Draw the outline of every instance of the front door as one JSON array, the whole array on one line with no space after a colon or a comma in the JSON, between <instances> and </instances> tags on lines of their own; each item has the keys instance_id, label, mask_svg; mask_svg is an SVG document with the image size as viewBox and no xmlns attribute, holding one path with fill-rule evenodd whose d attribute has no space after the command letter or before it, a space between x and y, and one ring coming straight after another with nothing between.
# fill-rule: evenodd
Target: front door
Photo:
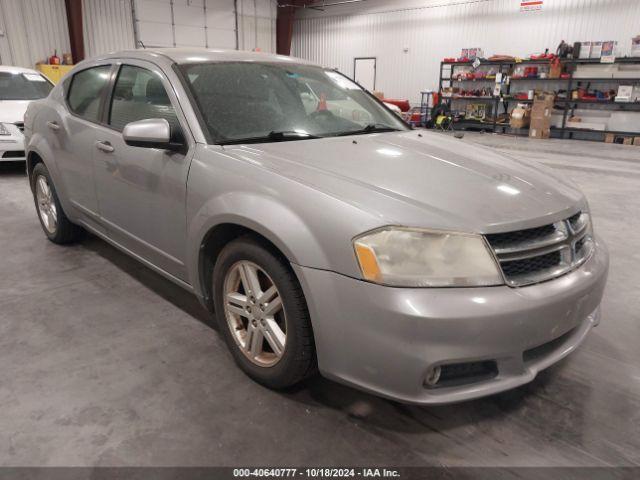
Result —
<instances>
[{"instance_id":1,"label":"front door","mask_svg":"<svg viewBox=\"0 0 640 480\"><path fill-rule=\"evenodd\" d=\"M98 129L94 152L96 187L101 217L114 241L178 279L186 280L185 256L186 246L186 220L185 207L186 185L191 151L183 153L151 148L134 147L126 144L121 133L125 125L134 121L152 118L165 118L170 124L173 132L187 132L186 123L166 77L155 65L140 61L132 61L120 66L107 107L105 119L106 125Z\"/></svg>"}]
</instances>

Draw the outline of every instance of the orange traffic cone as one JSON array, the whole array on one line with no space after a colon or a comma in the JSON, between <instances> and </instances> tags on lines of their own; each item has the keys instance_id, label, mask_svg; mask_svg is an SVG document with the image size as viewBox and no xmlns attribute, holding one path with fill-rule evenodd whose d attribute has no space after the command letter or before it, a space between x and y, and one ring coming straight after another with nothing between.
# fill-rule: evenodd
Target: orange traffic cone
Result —
<instances>
[{"instance_id":1,"label":"orange traffic cone","mask_svg":"<svg viewBox=\"0 0 640 480\"><path fill-rule=\"evenodd\" d=\"M325 93L321 93L320 95L320 99L318 103L316 111L324 111L328 110L326 99L326 95Z\"/></svg>"}]
</instances>

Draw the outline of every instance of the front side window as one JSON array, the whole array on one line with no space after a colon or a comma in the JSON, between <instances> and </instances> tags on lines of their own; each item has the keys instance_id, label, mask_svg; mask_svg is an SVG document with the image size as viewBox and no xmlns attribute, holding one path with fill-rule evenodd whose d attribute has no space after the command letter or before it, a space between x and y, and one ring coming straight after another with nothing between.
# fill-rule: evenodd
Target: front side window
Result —
<instances>
[{"instance_id":1,"label":"front side window","mask_svg":"<svg viewBox=\"0 0 640 480\"><path fill-rule=\"evenodd\" d=\"M24 73L0 72L0 101L23 100L35 100L47 97L53 86L45 77L37 73Z\"/></svg>"},{"instance_id":2,"label":"front side window","mask_svg":"<svg viewBox=\"0 0 640 480\"><path fill-rule=\"evenodd\" d=\"M109 124L117 130L122 131L127 123L145 119L163 118L168 121L174 131L178 125L177 116L159 75L144 68L127 65L122 65L114 89L109 118Z\"/></svg>"},{"instance_id":3,"label":"front side window","mask_svg":"<svg viewBox=\"0 0 640 480\"><path fill-rule=\"evenodd\" d=\"M81 117L94 122L98 122L99 118L100 103L103 93L107 86L109 81L110 64L86 69L75 74L72 80L68 95L68 105L71 111Z\"/></svg>"},{"instance_id":4,"label":"front side window","mask_svg":"<svg viewBox=\"0 0 640 480\"><path fill-rule=\"evenodd\" d=\"M407 129L406 125L393 114L389 112L356 84L337 72L313 66L247 62L188 64L180 66L184 77L214 143L239 143L244 140L277 141Z\"/></svg>"}]
</instances>

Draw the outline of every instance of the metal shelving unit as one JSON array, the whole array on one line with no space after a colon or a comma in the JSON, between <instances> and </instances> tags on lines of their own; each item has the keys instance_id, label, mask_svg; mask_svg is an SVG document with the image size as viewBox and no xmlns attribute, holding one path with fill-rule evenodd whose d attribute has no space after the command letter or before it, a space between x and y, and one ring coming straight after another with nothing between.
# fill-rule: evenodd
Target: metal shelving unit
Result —
<instances>
[{"instance_id":1,"label":"metal shelving unit","mask_svg":"<svg viewBox=\"0 0 640 480\"><path fill-rule=\"evenodd\" d=\"M488 122L475 119L464 119L456 123L456 125L470 127L478 128L482 130L495 131L498 126L497 121L497 114L498 106L501 101L500 97L489 96L485 97L472 96L446 97L442 97L443 83L448 82L450 87L455 83L478 83L491 84L495 83L495 79L453 79L453 69L457 66L472 66L474 62L441 62L439 82L440 102L449 101L449 107L452 101L470 101L487 102L491 103L493 107L494 117L493 121ZM487 61L482 63L483 66L498 66L499 73L504 75L509 73L511 68L511 63L507 62L497 62ZM445 76L444 67L449 65L449 77Z\"/></svg>"},{"instance_id":2,"label":"metal shelving unit","mask_svg":"<svg viewBox=\"0 0 640 480\"><path fill-rule=\"evenodd\" d=\"M443 88L459 84L480 84L491 85L495 83L495 79L454 79L454 71L457 66L473 67L473 62L441 62L438 89L440 93L440 104L447 103L450 108L453 102L464 101L490 102L493 107L493 121L482 121L474 119L463 120L456 122L456 126L462 128L477 128L482 130L519 135L528 135L528 129L512 129L510 125L497 122L501 105L505 113L509 111L509 103L532 103L532 100L515 98L511 94L511 86L520 82L555 83L563 84L561 88L569 93L575 88L586 83L640 84L640 78L602 77L588 78L574 77L575 65L599 65L608 66L612 63L601 63L599 59L566 59L560 61L568 70L569 76L564 78L550 78L528 77L509 78L504 84L500 96L483 97L473 96L442 96ZM640 136L640 132L628 132L573 128L567 126L569 112L579 107L589 106L599 109L615 109L625 111L640 111L640 102L617 102L610 100L568 99L557 98L555 102L556 107L561 108L563 114L562 127L551 127L554 137L565 138L573 138L574 133L630 135ZM520 62L512 61L481 61L480 66L498 66L498 73L509 76L517 65L549 65L549 60L524 60ZM640 58L632 57L624 57L615 59L614 64L627 64L640 65Z\"/></svg>"}]
</instances>

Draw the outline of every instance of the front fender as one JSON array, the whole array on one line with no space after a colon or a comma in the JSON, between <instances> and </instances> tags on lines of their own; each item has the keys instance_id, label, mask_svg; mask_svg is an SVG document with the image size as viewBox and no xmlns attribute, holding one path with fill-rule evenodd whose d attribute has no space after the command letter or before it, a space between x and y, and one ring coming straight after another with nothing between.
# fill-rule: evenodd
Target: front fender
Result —
<instances>
[{"instance_id":1,"label":"front fender","mask_svg":"<svg viewBox=\"0 0 640 480\"><path fill-rule=\"evenodd\" d=\"M286 205L260 193L246 192L227 192L204 203L193 217L188 229L188 242L187 263L193 287L196 292L204 294L199 273L201 248L208 234L219 225L232 224L247 228L260 234L276 246L291 263L309 266L330 266L328 254L317 240L309 226L299 215ZM257 221L256 211L262 212Z\"/></svg>"},{"instance_id":2,"label":"front fender","mask_svg":"<svg viewBox=\"0 0 640 480\"><path fill-rule=\"evenodd\" d=\"M276 246L291 263L316 269L329 270L356 277L361 276L351 242L355 235L379 226L381 218L363 210L360 206L345 201L297 178L284 167L270 163L267 158L250 158L246 152L230 152L220 147L199 145L190 168L187 189L187 268L190 282L197 294L205 294L200 276L200 249L212 228L224 224L235 224L257 232Z\"/></svg>"}]
</instances>

